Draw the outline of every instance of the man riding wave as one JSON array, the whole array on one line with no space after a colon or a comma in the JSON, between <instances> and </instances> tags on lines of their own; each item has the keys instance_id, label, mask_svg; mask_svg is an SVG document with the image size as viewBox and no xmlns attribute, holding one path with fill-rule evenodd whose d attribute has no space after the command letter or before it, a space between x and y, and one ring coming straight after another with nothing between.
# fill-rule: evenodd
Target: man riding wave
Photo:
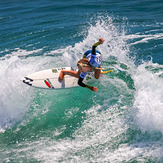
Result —
<instances>
[{"instance_id":1,"label":"man riding wave","mask_svg":"<svg viewBox=\"0 0 163 163\"><path fill-rule=\"evenodd\" d=\"M63 81L65 75L69 75L74 77L79 78L78 81L78 85L79 85L86 88L90 89L92 91L98 91L98 88L96 87L91 86L87 85L84 83L83 82L84 79L88 73L88 72L93 70L95 71L94 76L97 79L99 79L101 72L101 53L98 51L96 51L96 47L101 44L105 41L104 39L100 38L98 42L97 42L92 46L92 50L86 51L83 57L83 59L79 60L77 64L78 68L78 72L74 71L61 70L58 80L61 82Z\"/></svg>"}]
</instances>

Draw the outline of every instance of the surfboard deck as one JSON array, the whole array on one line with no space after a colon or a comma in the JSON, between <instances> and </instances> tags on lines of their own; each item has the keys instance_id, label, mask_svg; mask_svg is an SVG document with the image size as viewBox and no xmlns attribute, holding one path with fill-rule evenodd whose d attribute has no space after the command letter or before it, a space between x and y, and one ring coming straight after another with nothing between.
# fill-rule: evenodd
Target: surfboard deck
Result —
<instances>
[{"instance_id":1,"label":"surfboard deck","mask_svg":"<svg viewBox=\"0 0 163 163\"><path fill-rule=\"evenodd\" d=\"M50 89L59 89L75 87L79 86L78 83L78 78L73 77L68 75L65 75L64 80L61 82L58 81L58 78L60 74L61 70L76 71L77 73L78 69L74 69L71 67L62 67L58 68L54 68L41 71L36 72L32 74L26 76L21 79L22 82L30 86L39 88ZM84 78L84 83L86 83L91 80L94 73L95 72L89 72L85 79ZM111 70L103 71L101 69L102 74L105 74L113 71L115 70Z\"/></svg>"},{"instance_id":2,"label":"surfboard deck","mask_svg":"<svg viewBox=\"0 0 163 163\"><path fill-rule=\"evenodd\" d=\"M72 67L61 67L59 68L54 68L41 71L28 75L23 78L22 79L23 83L24 83L30 86L39 88L52 89L57 89L66 88L77 87L78 85L78 79L74 77L67 75L65 76L63 81L61 82L58 81L58 78L61 71L62 70L77 71L77 69L73 69Z\"/></svg>"}]
</instances>

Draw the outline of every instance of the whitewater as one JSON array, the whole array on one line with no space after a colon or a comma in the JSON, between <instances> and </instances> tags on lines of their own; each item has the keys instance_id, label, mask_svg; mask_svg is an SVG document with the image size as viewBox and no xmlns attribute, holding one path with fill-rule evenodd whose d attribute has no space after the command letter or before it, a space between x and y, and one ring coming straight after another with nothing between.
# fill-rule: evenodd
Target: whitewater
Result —
<instances>
[{"instance_id":1,"label":"whitewater","mask_svg":"<svg viewBox=\"0 0 163 163\"><path fill-rule=\"evenodd\" d=\"M143 26L146 32L128 31L129 21L126 17L121 18L105 13L104 16L102 14L94 15L89 19L88 25L84 24L82 28L78 28L79 31L72 34L70 40L63 43L64 39L64 34L60 33L60 40L54 49L50 45L37 46L40 41L36 42L33 37L33 48L30 42L25 49L19 46L11 48L1 48L0 63L0 153L1 162L97 162L163 162L163 73L163 66L160 60L150 53L151 46L146 49L146 45L152 44L153 41L160 42L153 47L154 50L162 46L161 41L163 37L162 30L157 27L163 25L158 23L154 30L148 24ZM96 47L102 54L102 67L109 68L114 68L113 72L104 75L98 80L94 79L89 83L98 87L100 91L94 92L80 87L69 89L55 90L48 90L33 88L21 82L20 79L29 74L42 70L56 67L67 66L76 67L77 60L81 59L85 51L89 50L94 43L101 37L105 40L104 44ZM53 26L48 27L43 31L28 31L29 36L24 32L22 37L26 40L30 36L43 38L47 34L49 36ZM137 28L137 24L133 24L133 28ZM62 30L66 25L64 25L59 29ZM40 34L40 37L34 34ZM143 55L139 55L142 51ZM145 56L145 49L147 54ZM18 39L17 41L23 41Z\"/></svg>"}]
</instances>

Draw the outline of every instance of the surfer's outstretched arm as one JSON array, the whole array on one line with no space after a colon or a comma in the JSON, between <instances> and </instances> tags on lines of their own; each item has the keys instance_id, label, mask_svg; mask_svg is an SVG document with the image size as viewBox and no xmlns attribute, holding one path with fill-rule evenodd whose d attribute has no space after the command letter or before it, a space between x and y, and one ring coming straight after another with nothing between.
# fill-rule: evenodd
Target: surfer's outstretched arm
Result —
<instances>
[{"instance_id":1,"label":"surfer's outstretched arm","mask_svg":"<svg viewBox=\"0 0 163 163\"><path fill-rule=\"evenodd\" d=\"M105 40L101 38L100 38L98 42L95 43L92 47L92 54L95 55L96 55L96 47L101 44L103 44L103 43Z\"/></svg>"},{"instance_id":2,"label":"surfer's outstretched arm","mask_svg":"<svg viewBox=\"0 0 163 163\"><path fill-rule=\"evenodd\" d=\"M92 54L95 55L96 55L96 47L101 44L103 44L103 43L105 40L101 38L100 38L98 42L95 43L92 47ZM94 75L97 80L100 76L101 72L101 70L100 69L96 69L95 71L95 75ZM101 68L101 64L100 66L97 68Z\"/></svg>"},{"instance_id":3,"label":"surfer's outstretched arm","mask_svg":"<svg viewBox=\"0 0 163 163\"><path fill-rule=\"evenodd\" d=\"M78 84L79 85L86 88L90 89L92 91L98 91L98 88L96 87L90 86L83 83L83 80L84 78L79 77Z\"/></svg>"}]
</instances>

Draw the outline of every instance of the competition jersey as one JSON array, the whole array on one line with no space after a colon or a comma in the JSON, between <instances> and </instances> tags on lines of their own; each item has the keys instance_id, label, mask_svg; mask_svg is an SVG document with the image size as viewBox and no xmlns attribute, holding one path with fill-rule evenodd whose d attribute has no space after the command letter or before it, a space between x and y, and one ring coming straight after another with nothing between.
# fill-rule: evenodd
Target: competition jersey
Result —
<instances>
[{"instance_id":1,"label":"competition jersey","mask_svg":"<svg viewBox=\"0 0 163 163\"><path fill-rule=\"evenodd\" d=\"M96 55L92 54L92 50L88 50L86 53L85 51L84 58L87 58L89 60L89 64L94 67L99 67L101 64L101 53L98 51L96 51ZM80 76L81 78L85 78L85 76L89 73L87 72L85 73L81 72Z\"/></svg>"}]
</instances>

